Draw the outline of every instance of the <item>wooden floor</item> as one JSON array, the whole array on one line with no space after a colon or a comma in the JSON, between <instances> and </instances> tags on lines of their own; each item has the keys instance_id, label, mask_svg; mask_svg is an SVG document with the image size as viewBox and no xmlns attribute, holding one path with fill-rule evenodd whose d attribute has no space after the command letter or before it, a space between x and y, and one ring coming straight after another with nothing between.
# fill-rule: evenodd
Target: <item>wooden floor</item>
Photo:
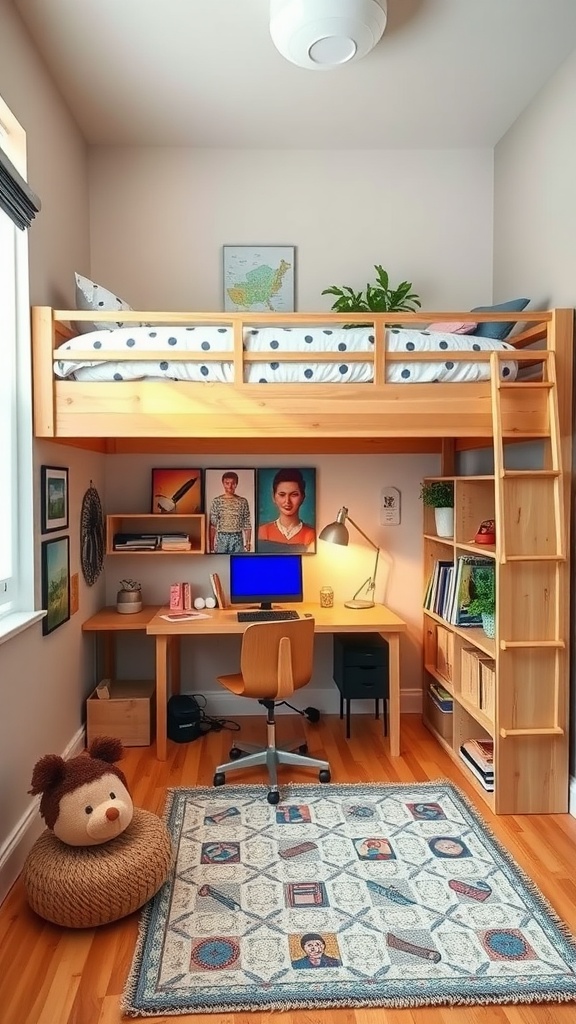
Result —
<instances>
[{"instance_id":1,"label":"wooden floor","mask_svg":"<svg viewBox=\"0 0 576 1024\"><path fill-rule=\"evenodd\" d=\"M117 1024L121 1019L120 1000L136 942L138 915L96 930L64 930L40 920L28 907L19 881L0 909L0 1021L4 1024ZM352 738L347 741L338 717L326 717L316 725L305 724L310 753L330 760L333 781L417 781L450 777L470 796L495 833L576 934L576 819L567 815L494 817L422 725L419 716L402 716L402 757L390 760L379 723L363 715L352 719ZM576 1004L435 1008L406 1010L360 1009L246 1013L152 1018L157 1022L191 1024L364 1024L576 1024ZM161 814L167 786L211 785L214 764L226 760L233 734L224 731L187 745L168 744L168 762L156 762L153 748L128 748L123 763L135 804ZM242 719L244 737L263 738L263 720ZM228 777L231 782L265 781L256 769ZM309 772L284 769L286 780L313 781ZM283 728L300 728L300 718L281 722Z\"/></svg>"}]
</instances>

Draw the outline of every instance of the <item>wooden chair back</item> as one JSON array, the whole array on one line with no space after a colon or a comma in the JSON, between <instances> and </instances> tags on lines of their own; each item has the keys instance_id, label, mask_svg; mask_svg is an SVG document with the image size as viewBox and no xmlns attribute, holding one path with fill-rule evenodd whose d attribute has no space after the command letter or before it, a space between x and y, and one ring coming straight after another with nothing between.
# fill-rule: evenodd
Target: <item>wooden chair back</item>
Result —
<instances>
[{"instance_id":1,"label":"wooden chair back","mask_svg":"<svg viewBox=\"0 0 576 1024\"><path fill-rule=\"evenodd\" d=\"M298 689L306 685L312 676L315 620L311 618L301 618L296 620L254 623L248 625L243 635L241 654L241 673L244 684L242 696L258 699L284 699Z\"/></svg>"}]
</instances>

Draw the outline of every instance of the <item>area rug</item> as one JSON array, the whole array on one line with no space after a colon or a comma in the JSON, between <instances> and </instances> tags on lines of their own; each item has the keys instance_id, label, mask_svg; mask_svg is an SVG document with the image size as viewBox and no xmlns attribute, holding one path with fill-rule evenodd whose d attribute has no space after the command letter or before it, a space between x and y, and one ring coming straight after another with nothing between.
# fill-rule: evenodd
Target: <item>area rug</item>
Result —
<instances>
[{"instance_id":1,"label":"area rug","mask_svg":"<svg viewBox=\"0 0 576 1024\"><path fill-rule=\"evenodd\" d=\"M410 1007L469 1004L576 1001L576 942L543 897L492 834L463 794L450 782L424 784L292 785L282 789L279 805L268 805L265 786L226 786L222 788L173 789L168 792L166 818L177 850L174 874L143 912L137 947L123 1002L126 1015L138 1016L333 1007Z\"/></svg>"}]
</instances>

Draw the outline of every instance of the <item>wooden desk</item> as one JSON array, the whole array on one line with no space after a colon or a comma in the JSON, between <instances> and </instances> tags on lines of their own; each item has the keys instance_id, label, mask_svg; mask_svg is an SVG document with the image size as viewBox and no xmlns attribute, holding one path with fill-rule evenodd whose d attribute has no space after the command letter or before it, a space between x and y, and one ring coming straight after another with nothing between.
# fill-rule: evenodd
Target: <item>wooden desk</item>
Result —
<instances>
[{"instance_id":1,"label":"wooden desk","mask_svg":"<svg viewBox=\"0 0 576 1024\"><path fill-rule=\"evenodd\" d=\"M118 613L115 607L105 607L85 621L82 625L83 632L93 632L101 636L103 647L103 677L112 679L116 677L115 664L115 637L118 632L133 631L141 631L145 632L148 625L160 609L160 606L145 606L141 612L129 614Z\"/></svg>"},{"instance_id":2,"label":"wooden desk","mask_svg":"<svg viewBox=\"0 0 576 1024\"><path fill-rule=\"evenodd\" d=\"M168 613L168 608L161 608L147 621L146 634L156 636L156 724L157 758L163 762L167 757L167 700L170 692L178 693L180 685L179 662L179 638L183 636L199 636L243 633L248 623L237 621L236 609L210 610L208 618L179 622L166 620L161 616ZM376 632L383 636L389 644L389 739L391 756L400 756L400 682L399 649L400 634L408 629L406 623L382 604L369 609L353 610L337 604L331 609L321 608L319 604L305 603L291 606L302 615L308 612L314 616L316 633ZM129 619L137 616L116 615L118 619ZM121 623L109 628L123 629Z\"/></svg>"}]
</instances>

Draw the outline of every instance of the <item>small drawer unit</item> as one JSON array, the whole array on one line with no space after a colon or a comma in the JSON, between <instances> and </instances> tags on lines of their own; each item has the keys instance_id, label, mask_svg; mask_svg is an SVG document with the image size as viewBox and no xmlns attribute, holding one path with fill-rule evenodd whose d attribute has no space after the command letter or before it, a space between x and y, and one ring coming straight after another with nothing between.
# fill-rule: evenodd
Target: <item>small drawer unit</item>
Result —
<instances>
[{"instance_id":1,"label":"small drawer unit","mask_svg":"<svg viewBox=\"0 0 576 1024\"><path fill-rule=\"evenodd\" d=\"M346 708L346 737L350 738L350 699L370 699L375 701L375 717L379 718L379 702L382 698L384 705L383 719L385 735L387 730L387 701L389 693L389 651L387 641L378 634L361 633L357 634L334 634L333 643L333 678L340 692L340 719L344 716L344 704Z\"/></svg>"}]
</instances>

